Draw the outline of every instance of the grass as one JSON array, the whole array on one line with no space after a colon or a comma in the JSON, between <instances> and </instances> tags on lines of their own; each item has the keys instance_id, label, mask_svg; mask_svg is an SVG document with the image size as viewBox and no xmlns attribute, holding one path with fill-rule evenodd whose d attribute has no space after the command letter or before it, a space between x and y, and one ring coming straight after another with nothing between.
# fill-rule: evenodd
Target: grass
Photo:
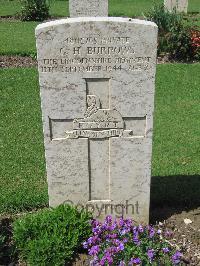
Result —
<instances>
[{"instance_id":1,"label":"grass","mask_svg":"<svg viewBox=\"0 0 200 266\"><path fill-rule=\"evenodd\" d=\"M54 1L56 0L52 1L51 7L50 8L50 12L51 16L60 17L68 17L69 15L69 5L68 1Z\"/></svg>"},{"instance_id":2,"label":"grass","mask_svg":"<svg viewBox=\"0 0 200 266\"><path fill-rule=\"evenodd\" d=\"M198 74L200 70L200 64L166 64L158 66L157 73L156 93L155 116L154 154L153 163L153 175L159 176L180 175L186 175L199 174L200 172L199 156L200 150L200 139L199 135L200 123L200 104L199 106L200 96L199 91L200 77ZM196 77L193 79L190 77Z\"/></svg>"},{"instance_id":3,"label":"grass","mask_svg":"<svg viewBox=\"0 0 200 266\"><path fill-rule=\"evenodd\" d=\"M0 16L11 16L16 15L16 13L20 12L21 6L20 1L16 0L12 1L6 0L0 0Z\"/></svg>"},{"instance_id":4,"label":"grass","mask_svg":"<svg viewBox=\"0 0 200 266\"><path fill-rule=\"evenodd\" d=\"M11 0L13 1L5 0L0 0L0 7L1 5L0 12L0 16L13 16L19 13L21 9L21 4L19 0ZM51 0L50 13L51 16L60 17L64 17L69 16L69 12L68 3L67 1L63 1Z\"/></svg>"},{"instance_id":5,"label":"grass","mask_svg":"<svg viewBox=\"0 0 200 266\"><path fill-rule=\"evenodd\" d=\"M46 205L48 201L44 157L42 128L38 82L38 77L36 69L18 69L0 69L2 91L1 110L2 132L2 140L1 144L2 152L1 164L2 172L0 192L0 212L8 212L21 211ZM157 183L161 184L165 181L167 184L167 194L169 200L169 195L174 196L173 200L179 200L180 195L175 193L170 193L168 184L174 187L173 182L174 178L169 176L179 176L200 175L200 169L199 159L200 149L200 140L199 136L200 120L200 107L199 103L200 99L199 89L200 79L200 64L166 64L164 65L159 65L157 70L154 137L152 175L159 177L164 176ZM199 181L196 177L196 195L194 190L185 192L186 198L189 193L198 198ZM153 193L154 202L159 202L164 191ZM184 179L180 179L179 182L180 187L175 188L179 190ZM168 178L166 182L164 177Z\"/></svg>"},{"instance_id":6,"label":"grass","mask_svg":"<svg viewBox=\"0 0 200 266\"><path fill-rule=\"evenodd\" d=\"M154 2L157 3L162 3L162 0L155 0L157 1L147 0L127 0L123 1L119 0L110 0L109 3L109 15L112 16L122 16L129 17L142 16L142 14L150 10L150 9L153 5Z\"/></svg>"},{"instance_id":7,"label":"grass","mask_svg":"<svg viewBox=\"0 0 200 266\"><path fill-rule=\"evenodd\" d=\"M186 18L186 22L187 24L192 26L196 25L196 26L200 27L200 13L196 14L191 14L188 16L184 18Z\"/></svg>"},{"instance_id":8,"label":"grass","mask_svg":"<svg viewBox=\"0 0 200 266\"><path fill-rule=\"evenodd\" d=\"M35 36L34 32L36 27L38 23L34 22L15 22L13 21L9 22L5 22L5 21L0 23L0 54L13 54L28 55L35 54L36 52L35 39L34 35Z\"/></svg>"},{"instance_id":9,"label":"grass","mask_svg":"<svg viewBox=\"0 0 200 266\"><path fill-rule=\"evenodd\" d=\"M188 3L189 3L188 6L188 12L191 13L197 13L198 12L199 14L200 10L200 7L199 0L189 0Z\"/></svg>"},{"instance_id":10,"label":"grass","mask_svg":"<svg viewBox=\"0 0 200 266\"><path fill-rule=\"evenodd\" d=\"M160 0L122 0L109 0L109 15L112 16L131 16L129 17L137 16L141 16L142 13L148 11L151 7L153 4L153 2L157 3L161 3L164 1ZM21 5L19 0L11 0L13 1L5 0L0 0L0 16L8 16L14 15L18 12L20 11ZM67 1L51 0L52 4L51 3L50 13L52 16L61 17L65 16L69 16L68 2ZM199 0L189 0L189 3L188 12L200 12L200 9Z\"/></svg>"},{"instance_id":11,"label":"grass","mask_svg":"<svg viewBox=\"0 0 200 266\"><path fill-rule=\"evenodd\" d=\"M34 69L16 69L5 69L0 71L1 81L1 152L0 203L0 212L11 212L43 206L47 203L47 189L45 173L44 153L41 120L40 100L39 95L37 71Z\"/></svg>"}]
</instances>

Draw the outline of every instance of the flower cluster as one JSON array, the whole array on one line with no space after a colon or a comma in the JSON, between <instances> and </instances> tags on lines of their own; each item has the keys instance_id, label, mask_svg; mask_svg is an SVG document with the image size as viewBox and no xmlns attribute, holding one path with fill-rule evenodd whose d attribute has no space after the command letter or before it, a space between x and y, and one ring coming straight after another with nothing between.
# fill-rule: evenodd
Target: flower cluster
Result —
<instances>
[{"instance_id":1,"label":"flower cluster","mask_svg":"<svg viewBox=\"0 0 200 266\"><path fill-rule=\"evenodd\" d=\"M83 243L84 248L88 250L88 252L92 259L90 265L96 266L105 265L121 266L142 265L176 265L180 263L182 254L178 251L173 250L166 241L166 238L170 238L171 232L163 232L160 228L155 228L149 225L147 226L137 225L130 219L124 219L122 218L113 220L111 216L107 216L104 222L102 223L97 220L92 220L92 236L88 240Z\"/></svg>"},{"instance_id":2,"label":"flower cluster","mask_svg":"<svg viewBox=\"0 0 200 266\"><path fill-rule=\"evenodd\" d=\"M199 48L200 46L200 31L196 30L192 30L194 31L191 31L191 35L192 45L194 48Z\"/></svg>"}]
</instances>

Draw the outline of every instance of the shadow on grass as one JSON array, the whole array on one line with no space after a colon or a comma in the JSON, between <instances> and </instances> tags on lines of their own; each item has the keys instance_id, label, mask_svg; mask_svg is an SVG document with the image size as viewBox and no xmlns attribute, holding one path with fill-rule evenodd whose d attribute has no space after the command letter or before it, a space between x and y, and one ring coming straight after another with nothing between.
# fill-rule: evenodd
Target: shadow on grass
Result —
<instances>
[{"instance_id":1,"label":"shadow on grass","mask_svg":"<svg viewBox=\"0 0 200 266\"><path fill-rule=\"evenodd\" d=\"M12 224L13 220L10 218L4 218L0 220L0 237L3 237L3 241L1 242L0 249L0 265L10 265L11 262L16 261L17 261L17 255L15 251L15 248L13 244L13 241L12 236L13 238L12 231ZM14 263L13 265L15 265Z\"/></svg>"},{"instance_id":2,"label":"shadow on grass","mask_svg":"<svg viewBox=\"0 0 200 266\"><path fill-rule=\"evenodd\" d=\"M181 175L175 176L160 176L152 177L151 188L150 220L152 224L156 221L166 219L175 214L181 213L183 211L189 211L200 207L200 175L193 175L189 176Z\"/></svg>"}]
</instances>

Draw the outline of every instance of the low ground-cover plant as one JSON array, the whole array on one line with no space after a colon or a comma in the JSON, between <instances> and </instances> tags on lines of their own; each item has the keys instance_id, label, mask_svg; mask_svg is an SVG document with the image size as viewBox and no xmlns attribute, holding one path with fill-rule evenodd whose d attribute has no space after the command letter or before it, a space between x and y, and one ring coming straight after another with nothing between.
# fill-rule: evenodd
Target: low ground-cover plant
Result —
<instances>
[{"instance_id":1,"label":"low ground-cover plant","mask_svg":"<svg viewBox=\"0 0 200 266\"><path fill-rule=\"evenodd\" d=\"M48 18L49 16L49 9L50 5L49 1L45 0L21 0L22 4L21 14L20 16L22 21L42 21Z\"/></svg>"},{"instance_id":2,"label":"low ground-cover plant","mask_svg":"<svg viewBox=\"0 0 200 266\"><path fill-rule=\"evenodd\" d=\"M92 220L92 230L93 234L87 241L83 243L84 248L88 250L89 254L92 258L91 265L97 266L102 265L122 266L131 265L163 265L163 266L179 264L182 255L180 252L173 249L167 240L170 237L171 233L167 231L163 232L161 229L150 226L135 225L131 219L125 219L121 218L118 220L112 220L112 216L107 216L104 222L102 223L96 220Z\"/></svg>"},{"instance_id":3,"label":"low ground-cover plant","mask_svg":"<svg viewBox=\"0 0 200 266\"><path fill-rule=\"evenodd\" d=\"M64 265L66 262L70 262L82 246L82 242L91 234L90 215L82 210L80 211L73 207L67 205L63 205L53 209L46 209L34 214L29 214L22 218L15 221L13 225L14 239L16 246L21 258L26 261L30 265L44 266L49 265Z\"/></svg>"},{"instance_id":4,"label":"low ground-cover plant","mask_svg":"<svg viewBox=\"0 0 200 266\"><path fill-rule=\"evenodd\" d=\"M158 55L168 54L170 59L173 59L181 61L187 61L200 60L200 46L198 45L199 41L197 41L197 37L194 38L194 36L200 36L199 34L200 32L198 28L193 29L193 28L185 23L184 16L181 14L176 12L175 8L171 13L165 8L163 4L161 5L155 5L146 15L146 19L150 20L154 22L158 25L159 34L158 39Z\"/></svg>"}]
</instances>

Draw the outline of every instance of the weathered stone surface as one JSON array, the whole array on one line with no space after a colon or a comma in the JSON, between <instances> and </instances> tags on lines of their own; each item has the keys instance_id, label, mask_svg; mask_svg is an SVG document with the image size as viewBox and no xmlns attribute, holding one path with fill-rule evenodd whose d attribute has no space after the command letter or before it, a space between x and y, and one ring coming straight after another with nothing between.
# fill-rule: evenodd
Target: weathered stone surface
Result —
<instances>
[{"instance_id":1,"label":"weathered stone surface","mask_svg":"<svg viewBox=\"0 0 200 266\"><path fill-rule=\"evenodd\" d=\"M83 205L90 209L96 217L102 218L107 214L130 216L139 221L148 222L150 189L152 142L154 98L157 42L157 26L151 22L121 18L70 18L39 25L36 30L39 74L41 93L43 120L50 205L55 206L64 203L69 203Z\"/></svg>"},{"instance_id":2,"label":"weathered stone surface","mask_svg":"<svg viewBox=\"0 0 200 266\"><path fill-rule=\"evenodd\" d=\"M164 0L164 4L166 8L170 11L172 11L175 7L178 12L182 12L187 13L188 5L188 0Z\"/></svg>"},{"instance_id":3,"label":"weathered stone surface","mask_svg":"<svg viewBox=\"0 0 200 266\"><path fill-rule=\"evenodd\" d=\"M96 16L105 17L103 16L107 17L108 15L108 0L69 0L69 5L70 17L98 17Z\"/></svg>"}]
</instances>

